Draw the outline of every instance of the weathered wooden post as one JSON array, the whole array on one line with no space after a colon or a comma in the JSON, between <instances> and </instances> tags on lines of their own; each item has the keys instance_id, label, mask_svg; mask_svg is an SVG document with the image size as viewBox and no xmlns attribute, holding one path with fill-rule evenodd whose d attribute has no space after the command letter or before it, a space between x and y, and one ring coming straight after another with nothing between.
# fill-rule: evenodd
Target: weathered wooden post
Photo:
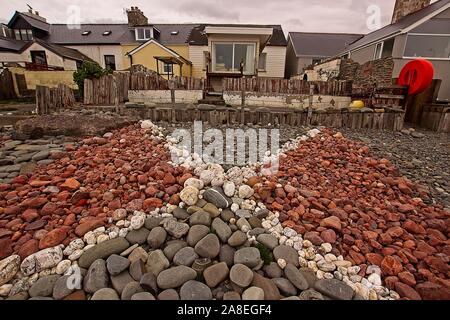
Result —
<instances>
[{"instance_id":1,"label":"weathered wooden post","mask_svg":"<svg viewBox=\"0 0 450 320\"><path fill-rule=\"evenodd\" d=\"M307 120L307 124L309 125L311 124L312 114L313 99L314 93L314 84L310 84L309 101L308 107Z\"/></svg>"},{"instance_id":2,"label":"weathered wooden post","mask_svg":"<svg viewBox=\"0 0 450 320\"><path fill-rule=\"evenodd\" d=\"M114 74L112 78L113 80L113 86L114 100L115 112L118 113L120 112L119 107L119 96L118 89L117 80L115 75Z\"/></svg>"}]
</instances>

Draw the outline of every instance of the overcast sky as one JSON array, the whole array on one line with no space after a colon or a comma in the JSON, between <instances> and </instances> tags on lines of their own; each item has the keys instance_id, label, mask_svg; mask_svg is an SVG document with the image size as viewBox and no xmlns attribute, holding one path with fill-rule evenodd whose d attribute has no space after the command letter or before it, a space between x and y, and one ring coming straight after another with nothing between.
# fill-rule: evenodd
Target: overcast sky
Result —
<instances>
[{"instance_id":1,"label":"overcast sky","mask_svg":"<svg viewBox=\"0 0 450 320\"><path fill-rule=\"evenodd\" d=\"M149 19L149 23L184 23L188 22L225 23L281 24L285 32L294 31L364 33L370 32L366 22L371 15L366 11L374 5L380 7L381 26L388 24L391 18L395 0L135 0L131 1L117 0L4 0L0 0L0 20L7 23L15 11L27 11L27 2L51 23L66 23L69 15L67 11L71 4L77 6L81 9L81 22L126 22L125 9L131 6L138 6Z\"/></svg>"}]
</instances>

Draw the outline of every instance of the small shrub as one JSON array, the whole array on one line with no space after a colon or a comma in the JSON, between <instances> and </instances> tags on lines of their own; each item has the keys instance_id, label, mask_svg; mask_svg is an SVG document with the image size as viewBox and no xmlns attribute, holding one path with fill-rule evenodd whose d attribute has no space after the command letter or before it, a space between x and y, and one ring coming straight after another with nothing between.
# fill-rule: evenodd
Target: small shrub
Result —
<instances>
[{"instance_id":1,"label":"small shrub","mask_svg":"<svg viewBox=\"0 0 450 320\"><path fill-rule=\"evenodd\" d=\"M259 250L261 257L264 263L264 265L267 265L274 261L273 256L271 250L262 244L258 243L255 247Z\"/></svg>"},{"instance_id":2,"label":"small shrub","mask_svg":"<svg viewBox=\"0 0 450 320\"><path fill-rule=\"evenodd\" d=\"M81 68L74 72L73 77L74 81L78 86L81 97L84 93L84 79L90 79L99 78L104 75L111 74L113 70L109 69L103 69L98 63L90 61L83 61Z\"/></svg>"}]
</instances>

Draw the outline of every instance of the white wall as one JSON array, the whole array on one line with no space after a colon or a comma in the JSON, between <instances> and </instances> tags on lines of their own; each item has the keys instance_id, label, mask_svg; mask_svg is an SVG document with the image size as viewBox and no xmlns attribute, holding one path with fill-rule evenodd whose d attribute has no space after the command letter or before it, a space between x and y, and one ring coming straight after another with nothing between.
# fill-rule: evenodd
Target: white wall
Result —
<instances>
[{"instance_id":1,"label":"white wall","mask_svg":"<svg viewBox=\"0 0 450 320\"><path fill-rule=\"evenodd\" d=\"M149 104L158 103L171 103L171 90L128 90L128 97L130 102L139 103L151 103ZM175 90L175 103L196 103L203 98L203 90Z\"/></svg>"},{"instance_id":2,"label":"white wall","mask_svg":"<svg viewBox=\"0 0 450 320\"><path fill-rule=\"evenodd\" d=\"M66 47L76 49L95 61L101 66L105 69L105 65L104 56L107 55L115 55L116 70L123 70L127 67L123 63L123 54L122 49L120 45L72 45Z\"/></svg>"},{"instance_id":3,"label":"white wall","mask_svg":"<svg viewBox=\"0 0 450 320\"><path fill-rule=\"evenodd\" d=\"M245 92L245 106L270 107L279 107L301 109L307 108L309 104L309 95L278 94L270 94L250 92ZM339 109L344 108L349 106L352 98L343 96L313 95L313 109L330 108ZM237 106L241 105L241 92L224 92L223 95L225 102L233 106Z\"/></svg>"},{"instance_id":4,"label":"white wall","mask_svg":"<svg viewBox=\"0 0 450 320\"><path fill-rule=\"evenodd\" d=\"M23 58L21 54L10 52L0 52L0 62L19 62L23 61Z\"/></svg>"},{"instance_id":5,"label":"white wall","mask_svg":"<svg viewBox=\"0 0 450 320\"><path fill-rule=\"evenodd\" d=\"M191 46L193 45L189 46L189 59L192 63L192 77L197 78L206 78L206 70L204 70L204 56L203 52L209 50L207 46Z\"/></svg>"},{"instance_id":6,"label":"white wall","mask_svg":"<svg viewBox=\"0 0 450 320\"><path fill-rule=\"evenodd\" d=\"M277 77L284 78L285 73L286 51L286 47L282 46L266 46L262 52L267 54L266 67L266 71L264 72L258 71L258 77Z\"/></svg>"}]
</instances>

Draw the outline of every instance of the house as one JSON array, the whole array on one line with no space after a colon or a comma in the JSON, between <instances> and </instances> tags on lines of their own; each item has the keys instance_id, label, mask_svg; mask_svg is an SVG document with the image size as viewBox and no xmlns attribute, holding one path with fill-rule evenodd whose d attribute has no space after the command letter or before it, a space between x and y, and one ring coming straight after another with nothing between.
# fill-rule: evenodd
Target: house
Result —
<instances>
[{"instance_id":1,"label":"house","mask_svg":"<svg viewBox=\"0 0 450 320\"><path fill-rule=\"evenodd\" d=\"M397 0L393 15L392 23L363 37L351 44L341 51L340 56L349 58L361 64L386 57L392 57L394 62L393 78L398 78L400 71L406 63L420 57L428 59L433 64L435 71L434 78L442 80L438 95L438 100L450 101L450 0L440 0L431 4L429 0Z\"/></svg>"},{"instance_id":2,"label":"house","mask_svg":"<svg viewBox=\"0 0 450 320\"><path fill-rule=\"evenodd\" d=\"M307 68L310 66L318 63L325 59L332 57L340 52L348 45L361 38L364 35L358 34L321 33L301 32L290 32L288 35L288 40L286 58L286 78L290 78L294 76L302 76Z\"/></svg>"},{"instance_id":3,"label":"house","mask_svg":"<svg viewBox=\"0 0 450 320\"><path fill-rule=\"evenodd\" d=\"M168 77L180 75L217 80L225 76L233 77L242 76L284 77L286 47L287 43L281 25L198 24L152 24L138 7L131 7L127 12L128 23L118 24L83 24L79 27L63 24L50 24L37 13L30 12L24 13L16 12L8 24L10 36L19 41L41 40L47 43L75 50L97 62L104 68L108 67L114 70L125 70L132 65L141 64L148 68ZM0 61L4 59L0 53Z\"/></svg>"},{"instance_id":4,"label":"house","mask_svg":"<svg viewBox=\"0 0 450 320\"><path fill-rule=\"evenodd\" d=\"M92 60L77 50L59 45L45 40L50 32L50 24L47 23L45 18L39 16L38 12L34 13L32 12L22 13L16 12L8 25L1 25L0 44L0 63L4 65L24 65L30 70L46 70L50 69L57 70L77 70L81 65L84 60Z\"/></svg>"}]
</instances>

